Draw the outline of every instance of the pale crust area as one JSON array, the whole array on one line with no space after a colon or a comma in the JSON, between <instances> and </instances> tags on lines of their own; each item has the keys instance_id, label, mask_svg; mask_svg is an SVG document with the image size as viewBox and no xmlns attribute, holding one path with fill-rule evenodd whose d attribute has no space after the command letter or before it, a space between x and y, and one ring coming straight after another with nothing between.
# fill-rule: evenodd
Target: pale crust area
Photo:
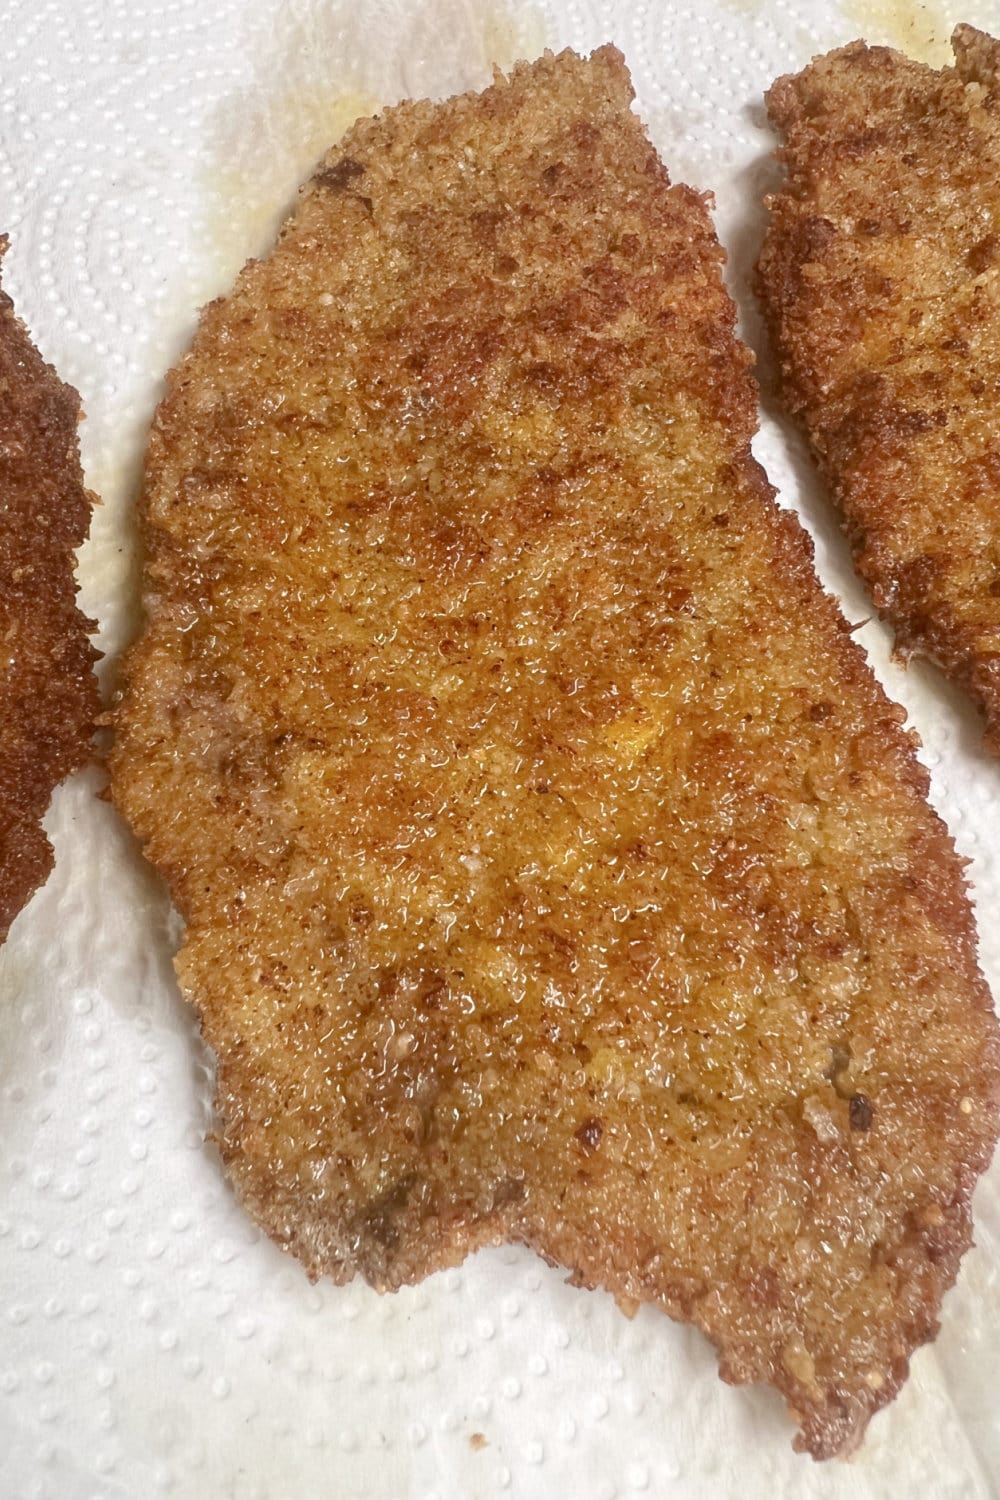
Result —
<instances>
[{"instance_id":1,"label":"pale crust area","mask_svg":"<svg viewBox=\"0 0 1000 1500\"><path fill-rule=\"evenodd\" d=\"M856 562L878 608L895 628L899 652L929 655L969 693L984 713L986 746L1000 753L1000 210L1000 43L964 25L953 34L956 66L935 71L890 50L858 42L817 59L799 75L778 79L766 97L771 118L785 136L786 185L770 202L771 222L758 267L757 286L780 364L782 400L806 428L814 456L839 507Z\"/></svg>"},{"instance_id":2,"label":"pale crust area","mask_svg":"<svg viewBox=\"0 0 1000 1500\"><path fill-rule=\"evenodd\" d=\"M501 1240L524 1241L589 1285L697 1324L716 1342L725 1379L775 1383L818 1458L847 1450L905 1377L910 1350L935 1332L940 1300L970 1239L970 1195L998 1133L998 1045L961 870L901 723L812 571L810 544L750 456L756 398L704 199L668 179L635 115L621 55L607 47L589 59L548 56L478 96L404 106L356 125L313 177L271 257L247 267L230 297L207 308L191 353L173 373L151 437L144 500L148 626L130 656L113 760L114 797L167 881L188 928L176 969L218 1057L219 1146L239 1196L256 1218L314 1274L396 1288Z\"/></svg>"},{"instance_id":3,"label":"pale crust area","mask_svg":"<svg viewBox=\"0 0 1000 1500\"><path fill-rule=\"evenodd\" d=\"M55 786L88 759L98 703L93 667L96 655L87 634L94 626L76 609L75 550L87 538L92 500L83 485L78 446L79 397L41 358L7 296L0 289L0 640L3 644L0 707L0 943L6 938L11 922L52 869L54 851L40 824ZM7 248L7 239L0 234L0 261Z\"/></svg>"}]
</instances>

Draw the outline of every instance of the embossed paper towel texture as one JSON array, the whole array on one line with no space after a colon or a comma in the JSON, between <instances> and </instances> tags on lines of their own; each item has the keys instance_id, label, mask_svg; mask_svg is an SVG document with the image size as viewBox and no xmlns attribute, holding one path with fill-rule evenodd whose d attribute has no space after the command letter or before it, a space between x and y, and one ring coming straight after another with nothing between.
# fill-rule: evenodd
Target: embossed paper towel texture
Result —
<instances>
[{"instance_id":1,"label":"embossed paper towel texture","mask_svg":"<svg viewBox=\"0 0 1000 1500\"><path fill-rule=\"evenodd\" d=\"M791 1430L773 1396L722 1387L704 1340L648 1308L628 1323L605 1296L575 1291L525 1251L495 1251L397 1297L309 1282L236 1209L203 1134L210 1119L210 1071L171 978L171 921L161 892L88 775L58 793L48 822L59 854L55 875L15 925L0 970L0 1495L22 1500L378 1497L585 1497L744 1495L983 1497L1000 1492L1000 1435L993 1396L1000 1376L1000 1173L979 1190L977 1244L946 1304L945 1329L852 1465L816 1466L790 1453ZM454 0L433 4L202 0L0 0L0 227L13 237L4 278L44 352L84 395L87 478L105 499L82 563L86 607L99 616L110 664L132 625L134 578L130 511L144 434L165 370L189 340L197 306L226 287L247 254L263 250L298 181L355 114L407 95L443 95L487 82L490 63L554 46L618 42L633 70L641 111L674 177L712 188L749 337L759 332L745 284L762 225L761 195L773 178L760 95L775 75L860 32L939 61L953 20L1000 28L1000 7L973 3L952 14L890 0L847 13L808 0L740 0L695 6L581 0L497 9ZM930 670L893 667L882 627L870 623L860 634L891 693L905 701L923 738L936 801L972 863L988 975L999 989L1000 771L981 754L973 717ZM820 572L857 621L870 613L796 441L768 415L757 448L785 502L798 505L817 535Z\"/></svg>"}]
</instances>

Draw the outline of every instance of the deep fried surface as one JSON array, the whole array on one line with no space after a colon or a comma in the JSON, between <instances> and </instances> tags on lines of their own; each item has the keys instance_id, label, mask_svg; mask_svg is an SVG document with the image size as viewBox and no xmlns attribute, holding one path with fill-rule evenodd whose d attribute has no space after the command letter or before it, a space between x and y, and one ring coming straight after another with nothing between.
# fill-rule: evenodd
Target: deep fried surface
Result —
<instances>
[{"instance_id":1,"label":"deep fried surface","mask_svg":"<svg viewBox=\"0 0 1000 1500\"><path fill-rule=\"evenodd\" d=\"M787 1394L815 1455L841 1450L897 1388L970 1239L969 1195L997 1134L997 1040L959 866L903 729L812 571L810 545L749 456L756 395L720 276L721 254L702 198L669 182L635 116L620 54L543 59L478 97L408 105L356 125L318 171L272 256L245 269L232 296L207 309L191 353L173 373L151 437L145 493L148 629L131 655L114 762L115 793L188 923L177 972L217 1053L221 1151L244 1204L311 1272L393 1288L504 1239L521 1240L623 1298L651 1300L714 1338L728 1380L771 1380Z\"/></svg>"},{"instance_id":2,"label":"deep fried surface","mask_svg":"<svg viewBox=\"0 0 1000 1500\"><path fill-rule=\"evenodd\" d=\"M0 638L4 643L0 716L0 942L5 939L11 922L52 868L53 850L40 825L54 787L88 758L98 692L92 669L96 654L87 636L92 626L76 609L74 550L84 541L89 527L91 500L83 486L78 447L79 396L41 358L7 296L0 289ZM0 259L8 246L0 235Z\"/></svg>"},{"instance_id":3,"label":"deep fried surface","mask_svg":"<svg viewBox=\"0 0 1000 1500\"><path fill-rule=\"evenodd\" d=\"M780 362L784 401L805 426L816 458L839 506L859 569L880 611L894 624L899 650L927 654L970 693L986 715L986 745L1000 754L1000 186L1000 44L967 26L952 37L957 66L935 71L888 49L855 43L819 59L797 76L779 79L767 95L770 117L786 136L787 183L771 203L772 219L758 269L758 287Z\"/></svg>"}]
</instances>

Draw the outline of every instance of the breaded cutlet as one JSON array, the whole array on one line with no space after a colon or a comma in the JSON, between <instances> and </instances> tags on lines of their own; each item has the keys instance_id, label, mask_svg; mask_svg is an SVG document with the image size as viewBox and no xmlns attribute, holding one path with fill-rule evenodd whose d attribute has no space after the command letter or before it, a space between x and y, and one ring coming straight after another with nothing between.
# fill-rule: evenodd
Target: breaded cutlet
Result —
<instances>
[{"instance_id":1,"label":"breaded cutlet","mask_svg":"<svg viewBox=\"0 0 1000 1500\"><path fill-rule=\"evenodd\" d=\"M1000 42L962 25L952 37L956 65L936 71L895 51L858 42L816 60L800 74L779 79L766 96L770 118L784 136L785 185L770 201L770 224L758 267L757 286L780 365L782 400L804 426L816 461L842 516L859 570L879 610L894 627L898 653L927 655L970 694L985 716L985 745L1000 752Z\"/></svg>"},{"instance_id":2,"label":"breaded cutlet","mask_svg":"<svg viewBox=\"0 0 1000 1500\"><path fill-rule=\"evenodd\" d=\"M232 294L206 308L192 349L172 373L151 434L144 488L146 628L129 656L113 757L113 795L165 879L187 927L176 970L218 1060L218 1144L240 1200L316 1276L395 1289L500 1241L521 1241L626 1303L651 1302L709 1334L729 1382L772 1381L788 1398L804 1447L820 1458L848 1449L905 1378L910 1350L935 1333L941 1299L970 1240L970 1194L997 1138L1000 1057L960 862L934 811L908 734L813 571L809 541L750 455L757 400L704 197L670 181L637 117L621 54L609 48L519 65L482 94L404 105L356 124L318 168L270 257L246 266Z\"/></svg>"},{"instance_id":3,"label":"breaded cutlet","mask_svg":"<svg viewBox=\"0 0 1000 1500\"><path fill-rule=\"evenodd\" d=\"M7 295L0 289L0 638L4 642L0 705L0 943L6 938L11 922L52 869L53 849L40 824L55 786L88 759L98 701L93 666L96 656L87 633L94 627L77 609L74 552L88 534L92 501L83 484L78 447L79 397L42 359ZM9 243L0 235L0 261Z\"/></svg>"}]
</instances>

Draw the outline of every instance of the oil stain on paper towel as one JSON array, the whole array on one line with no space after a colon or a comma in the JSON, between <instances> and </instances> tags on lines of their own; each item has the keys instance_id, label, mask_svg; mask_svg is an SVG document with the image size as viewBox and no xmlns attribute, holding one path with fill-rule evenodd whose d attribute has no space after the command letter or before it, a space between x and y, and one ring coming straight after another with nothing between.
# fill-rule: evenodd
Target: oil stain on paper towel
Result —
<instances>
[{"instance_id":1,"label":"oil stain on paper towel","mask_svg":"<svg viewBox=\"0 0 1000 1500\"><path fill-rule=\"evenodd\" d=\"M942 5L932 0L843 0L839 8L814 6L807 25L794 26L802 55L802 67L813 56L861 37L871 45L889 45L919 61L938 67L949 64L952 60L949 38L956 21L968 19L964 11L950 20ZM721 0L728 12L748 20L768 22L773 11L772 0ZM799 11L800 23L806 17Z\"/></svg>"},{"instance_id":2,"label":"oil stain on paper towel","mask_svg":"<svg viewBox=\"0 0 1000 1500\"><path fill-rule=\"evenodd\" d=\"M480 5L474 0L432 0L417 9L401 3L375 18L370 8L341 1L315 0L308 5L284 6L258 17L244 38L244 51L254 60L250 84L223 102L213 116L203 179L207 218L206 297L226 290L248 257L266 253L300 186L323 155L358 118L404 98L440 97L487 84L494 66L507 70L516 59L537 57L548 43L543 17L532 5L510 9L501 4Z\"/></svg>"},{"instance_id":3,"label":"oil stain on paper towel","mask_svg":"<svg viewBox=\"0 0 1000 1500\"><path fill-rule=\"evenodd\" d=\"M917 3L913 0L845 0L843 14L858 26L860 34L871 44L889 45L915 59L937 67L949 64L953 60L948 39L953 28L940 5Z\"/></svg>"}]
</instances>

